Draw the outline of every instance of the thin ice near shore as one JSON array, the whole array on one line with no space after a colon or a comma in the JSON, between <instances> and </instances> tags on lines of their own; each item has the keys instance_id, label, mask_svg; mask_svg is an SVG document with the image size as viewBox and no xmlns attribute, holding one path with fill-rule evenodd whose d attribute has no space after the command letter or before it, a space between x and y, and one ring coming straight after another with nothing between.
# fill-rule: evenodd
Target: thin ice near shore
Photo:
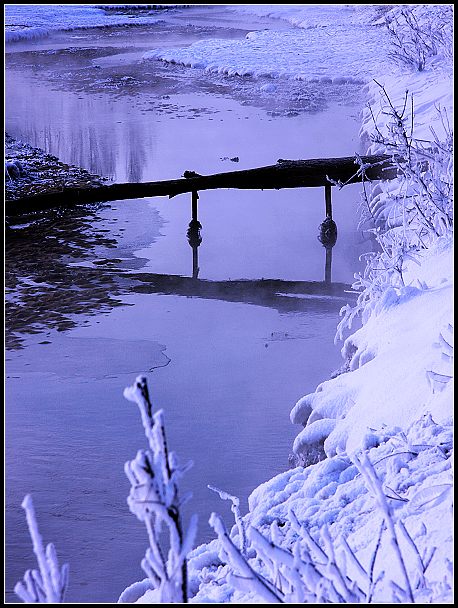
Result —
<instances>
[{"instance_id":1,"label":"thin ice near shore","mask_svg":"<svg viewBox=\"0 0 458 608\"><path fill-rule=\"evenodd\" d=\"M32 12L29 5L13 4L7 4L5 12L5 42L10 43L41 38L45 37L56 31L63 30L71 31L80 29L102 27L150 25L160 22L156 11L146 11L146 14L137 10L134 14L126 9L126 5L112 6L111 10L107 7L84 5L34 5ZM156 9L165 8L174 8L169 5L156 5Z\"/></svg>"}]
</instances>

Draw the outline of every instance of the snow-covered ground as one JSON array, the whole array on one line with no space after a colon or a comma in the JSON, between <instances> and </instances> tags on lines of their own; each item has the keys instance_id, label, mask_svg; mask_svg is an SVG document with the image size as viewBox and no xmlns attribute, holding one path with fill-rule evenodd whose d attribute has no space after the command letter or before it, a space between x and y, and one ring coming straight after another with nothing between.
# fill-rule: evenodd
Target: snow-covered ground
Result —
<instances>
[{"instance_id":1,"label":"snow-covered ground","mask_svg":"<svg viewBox=\"0 0 458 608\"><path fill-rule=\"evenodd\" d=\"M100 8L89 5L44 5L34 5L32 11L30 5L24 4L6 4L5 9L5 43L44 37L55 31L62 30L72 30L97 27L107 27L119 25L145 25L157 23L160 19L157 14L145 15L119 14L115 12L107 12Z\"/></svg>"},{"instance_id":2,"label":"snow-covered ground","mask_svg":"<svg viewBox=\"0 0 458 608\"><path fill-rule=\"evenodd\" d=\"M340 453L353 453L361 447L370 447L379 439L374 431L387 425L404 429L421 415L430 413L436 421L450 420L451 412L450 392L443 394L434 386L432 372L446 376L451 374L451 362L444 360L440 334L445 340L450 341L449 325L452 321L452 254L451 243L440 241L435 249L429 250L418 260L419 266L412 263L405 274L406 287L400 290L394 288L388 289L365 325L345 341L343 356L347 360L349 371L321 384L316 391L300 400L291 413L291 422L306 425L295 440L294 451L298 453L317 442L324 441L324 450L327 456L334 456Z\"/></svg>"},{"instance_id":3,"label":"snow-covered ground","mask_svg":"<svg viewBox=\"0 0 458 608\"><path fill-rule=\"evenodd\" d=\"M242 40L227 40L215 39L198 41L187 47L169 49L157 49L144 54L144 60L158 60L204 70L209 73L246 76L277 78L286 77L310 82L363 83L382 71L392 70L393 66L387 59L387 35L381 26L371 25L375 16L374 7L366 7L366 11L354 6L332 5L313 6L299 9L292 7L259 7L255 6L234 8L242 13L253 12L260 16L285 19L298 27L291 30L279 31L266 30L251 32Z\"/></svg>"},{"instance_id":4,"label":"snow-covered ground","mask_svg":"<svg viewBox=\"0 0 458 608\"><path fill-rule=\"evenodd\" d=\"M380 429L372 434L373 446L367 453L383 483L396 518L401 518L423 558L436 547L426 578L436 581L435 594L424 592L423 601L448 601L450 590L444 580L450 584L452 551L451 530L452 486L450 466L450 453L452 442L452 430L449 424L438 425L428 414L402 432L393 428ZM374 495L367 487L364 479L348 456L341 454L306 468L299 467L284 473L258 487L250 497L246 524L256 527L268 538L271 534L271 526L275 522L280 531L276 541L285 549L291 549L297 539L297 533L289 523L291 509L300 522L304 522L312 537L317 540L326 526L336 547L344 536L364 569L368 569L374 552L383 518ZM191 555L190 564L191 603L258 603L260 598L255 593L238 590L228 576L231 570L221 549L220 540L214 540L208 545L197 548ZM386 532L382 539L374 572L374 581L384 569L386 578L376 591L374 599L385 602L390 595L386 585L389 579L402 586L400 565L393 557ZM415 578L415 551L401 538L400 545L413 578ZM348 574L367 592L363 578L349 565ZM252 566L266 576L269 571L254 560ZM443 399L450 401L450 393Z\"/></svg>"},{"instance_id":5,"label":"snow-covered ground","mask_svg":"<svg viewBox=\"0 0 458 608\"><path fill-rule=\"evenodd\" d=\"M437 229L434 223L415 252L401 259L401 279L389 281L394 269L387 269L385 287L363 307L363 326L344 341L342 370L296 404L291 413L292 422L305 426L295 439L294 450L303 465L271 479L253 491L244 521L247 528L254 527L281 549L277 551L271 545L262 552L253 532L252 545L243 559L233 557L223 536L192 551L189 562L191 603L257 603L265 601L273 589L284 599L301 576L313 597L329 598L329 579L339 587L338 571L347 575L370 601L406 603L409 592L419 602L451 603L452 599L452 526L453 376L452 237L450 229ZM452 112L452 74L450 57L438 52L421 71L388 69L370 59L352 70L357 52L350 61L353 76L379 79L367 87L368 107L363 111L361 135L378 140L380 131L399 138L400 125L393 124L388 99L402 114L405 92L409 91L404 124L409 134L411 126L411 98L413 94L414 135L429 152L440 142L434 153L449 150ZM294 39L281 34L286 49L268 33L259 33L239 42L219 45L213 40L174 50L174 56L156 53L155 57L230 74L257 73L317 77L316 65L308 73L301 35L295 37L300 49L294 59ZM369 197L384 235L378 236L382 249L400 230L406 240L412 227L398 215L394 222L388 211L401 193L406 201L415 191L415 183L401 179L376 185ZM321 32L342 26L337 20L320 23L321 9L290 7L245 7L241 9L289 20L304 29L318 50ZM318 584L301 571L312 546L308 534L319 544L315 564L330 558L339 567L331 573L322 566ZM157 598L145 582L127 591L122 601L152 602ZM417 9L419 24L445 18L431 7ZM329 56L326 76L345 76L346 56L336 65ZM381 142L371 141L367 151L393 151ZM366 456L372 464L380 485L370 480L370 467L361 464ZM230 535L235 546L241 546L239 530L235 525ZM295 550L297 571L288 567L287 555ZM441 179L451 175L449 164L439 168ZM428 175L429 190L432 194L438 182ZM307 531L299 531L292 512ZM357 26L352 23L349 39Z\"/></svg>"}]
</instances>

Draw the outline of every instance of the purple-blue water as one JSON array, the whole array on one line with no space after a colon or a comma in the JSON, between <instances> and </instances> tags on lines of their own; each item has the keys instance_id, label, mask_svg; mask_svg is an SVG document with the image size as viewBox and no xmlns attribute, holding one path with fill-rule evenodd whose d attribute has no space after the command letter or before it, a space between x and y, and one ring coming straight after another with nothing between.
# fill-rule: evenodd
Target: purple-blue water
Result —
<instances>
[{"instance_id":1,"label":"purple-blue water","mask_svg":"<svg viewBox=\"0 0 458 608\"><path fill-rule=\"evenodd\" d=\"M6 425L6 576L8 601L14 601L12 589L27 568L35 567L21 502L25 493L32 493L44 541L55 542L61 560L70 562L69 602L114 602L125 587L144 576L139 565L148 541L141 524L129 512L126 502L129 486L122 467L146 443L136 407L123 399L122 391L140 373L147 373L154 405L164 409L169 443L183 461L195 461L181 486L195 494L187 510L199 513L199 543L213 538L207 516L216 509L231 523L229 507L206 488L210 483L245 499L256 486L287 468L293 439L298 430L289 422L289 413L296 400L311 390L341 364L339 348L332 343L343 298L295 297L218 283L199 293L183 281L155 288L144 274L192 276L193 256L185 234L190 216L190 196L118 202L91 211L82 209L58 216L50 213L36 223L14 226L7 232L6 257L7 298ZM185 169L206 173L274 164L278 158L312 158L350 155L359 150L358 91L351 89L350 102L334 97L320 111L288 113L288 96L278 100L278 116L256 96L257 87L226 78L209 80L197 70L138 63L139 52L157 45L190 43L190 33L176 21L153 32L80 31L77 36L67 33L7 48L6 126L10 135L42 148L64 160L118 181L144 181L179 177ZM317 239L318 227L324 216L324 189L295 189L276 191L202 191L198 206L203 240L198 251L199 278L215 282L265 278L292 281L324 281L326 252ZM358 185L333 193L334 217L340 230L332 261L332 281L351 284L360 253L367 247L357 230ZM211 35L219 13L201 12L202 29L194 32L193 39ZM217 35L244 36L247 24L221 25ZM120 80L130 73L138 80L149 75L142 86ZM102 68L88 69L97 60Z\"/></svg>"}]
</instances>

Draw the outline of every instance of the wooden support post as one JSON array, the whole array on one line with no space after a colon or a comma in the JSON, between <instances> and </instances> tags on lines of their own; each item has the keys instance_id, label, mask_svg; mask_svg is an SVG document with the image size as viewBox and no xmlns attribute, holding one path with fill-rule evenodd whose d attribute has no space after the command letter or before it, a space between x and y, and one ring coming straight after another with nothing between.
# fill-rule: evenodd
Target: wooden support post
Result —
<instances>
[{"instance_id":1,"label":"wooden support post","mask_svg":"<svg viewBox=\"0 0 458 608\"><path fill-rule=\"evenodd\" d=\"M332 220L332 212L331 191L331 184L326 184L325 187L325 199L326 217L328 217Z\"/></svg>"},{"instance_id":2,"label":"wooden support post","mask_svg":"<svg viewBox=\"0 0 458 608\"><path fill-rule=\"evenodd\" d=\"M198 219L198 203L199 195L197 190L192 190L192 218L187 231L188 240L193 252L193 270L192 275L193 279L197 279L199 271L198 260L198 248L202 240L200 233L201 225Z\"/></svg>"},{"instance_id":3,"label":"wooden support post","mask_svg":"<svg viewBox=\"0 0 458 608\"><path fill-rule=\"evenodd\" d=\"M194 222L198 222L198 202L199 196L197 191L192 191L192 221Z\"/></svg>"}]
</instances>

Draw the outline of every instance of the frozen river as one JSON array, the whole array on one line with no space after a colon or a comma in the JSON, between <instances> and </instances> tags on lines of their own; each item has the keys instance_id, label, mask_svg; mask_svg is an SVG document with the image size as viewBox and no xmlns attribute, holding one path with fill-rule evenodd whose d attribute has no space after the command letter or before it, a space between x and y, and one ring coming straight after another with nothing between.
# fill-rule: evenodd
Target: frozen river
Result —
<instances>
[{"instance_id":1,"label":"frozen river","mask_svg":"<svg viewBox=\"0 0 458 608\"><path fill-rule=\"evenodd\" d=\"M206 488L211 483L245 499L256 486L286 468L295 430L288 415L296 400L329 376L341 363L339 349L332 344L339 312L346 299L265 294L235 285L195 292L175 279L166 290L163 276L192 276L193 256L185 235L190 216L190 195L175 198L121 201L91 211L82 209L11 227L6 236L7 307L6 460L6 569L8 601L15 601L11 589L27 568L35 567L21 503L24 494L32 493L44 540L55 542L61 559L70 562L69 602L114 602L127 585L144 577L139 565L148 541L141 524L129 512L126 502L129 486L122 467L145 443L137 409L122 398L122 391L140 372L147 374L154 405L164 409L169 442L183 462L192 459L195 465L184 481L183 490L193 489L193 498L187 510L199 513L199 543L212 538L207 516L216 509L231 523L230 508ZM116 181L145 181L180 177L185 169L206 173L274 164L278 158L309 158L343 156L362 151L358 136L361 95L359 84L305 83L295 80L276 81L228 76L142 58L144 51L184 46L210 38L241 40L252 30L293 31L287 22L242 16L214 7L172 13L154 26L57 33L36 41L13 43L7 48L6 125L9 134L72 163ZM198 207L203 239L198 251L199 279L221 283L239 279L323 282L326 254L316 235L324 214L324 191L320 188L273 191L202 191ZM334 217L340 230L332 261L332 281L351 284L359 256L367 247L357 229L358 185L333 193Z\"/></svg>"}]
</instances>

